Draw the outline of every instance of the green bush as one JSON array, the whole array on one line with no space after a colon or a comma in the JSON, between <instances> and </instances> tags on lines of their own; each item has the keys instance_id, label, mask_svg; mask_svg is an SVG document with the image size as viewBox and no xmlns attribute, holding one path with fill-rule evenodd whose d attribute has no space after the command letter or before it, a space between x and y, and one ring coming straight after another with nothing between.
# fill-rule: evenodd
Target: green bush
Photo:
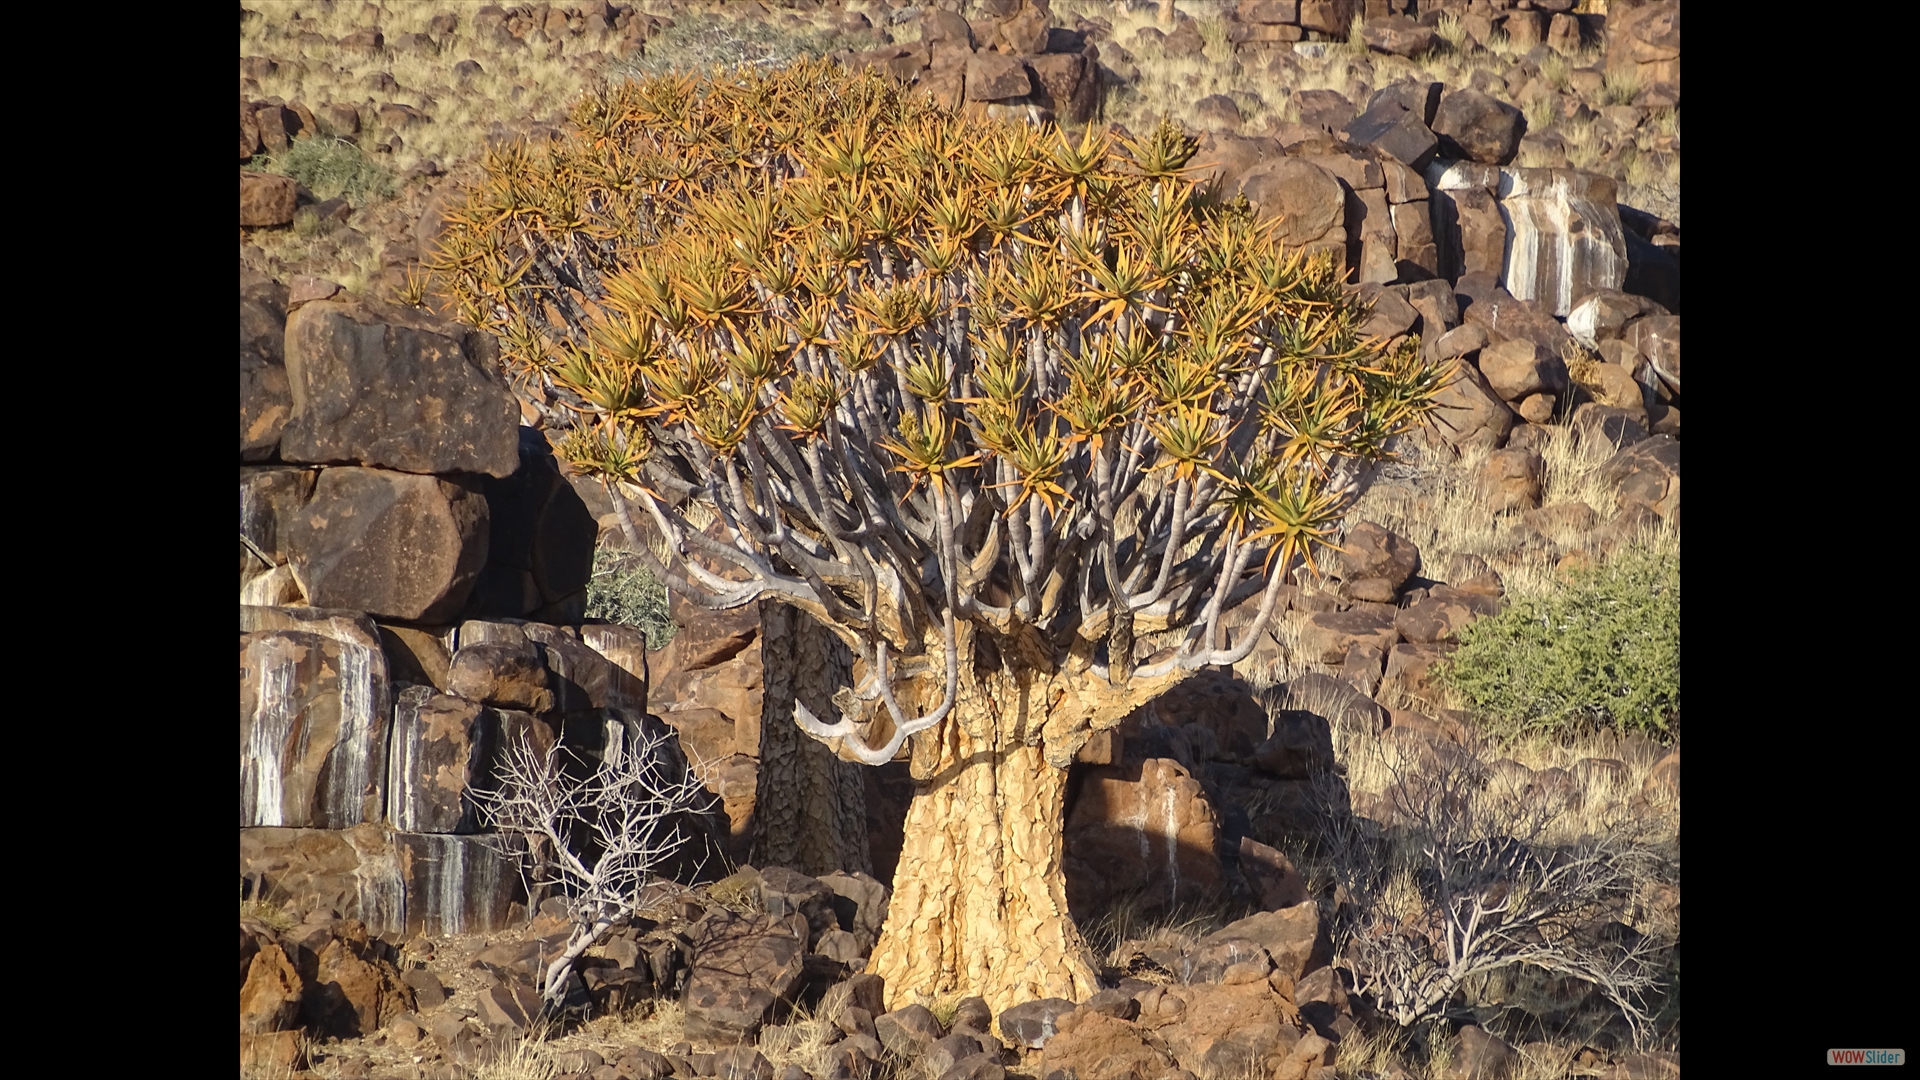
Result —
<instances>
[{"instance_id":1,"label":"green bush","mask_svg":"<svg viewBox=\"0 0 1920 1080\"><path fill-rule=\"evenodd\" d=\"M646 632L649 648L662 649L672 638L677 628L669 615L666 588L635 556L627 552L601 548L595 551L592 577L588 586L587 616L619 624L638 627Z\"/></svg>"},{"instance_id":2,"label":"green bush","mask_svg":"<svg viewBox=\"0 0 1920 1080\"><path fill-rule=\"evenodd\" d=\"M393 195L396 187L394 174L349 140L317 136L293 140L285 151L274 155L260 155L250 162L251 167L289 176L304 186L319 200L341 197L357 208Z\"/></svg>"},{"instance_id":3,"label":"green bush","mask_svg":"<svg viewBox=\"0 0 1920 1080\"><path fill-rule=\"evenodd\" d=\"M1525 731L1558 732L1572 728L1607 725L1668 738L1677 735L1680 701L1680 586L1678 545L1670 543L1635 547L1598 566L1573 572L1544 597L1517 599L1501 614L1478 620L1461 631L1461 647L1437 669L1440 680L1462 694L1495 733L1512 735Z\"/></svg>"}]
</instances>

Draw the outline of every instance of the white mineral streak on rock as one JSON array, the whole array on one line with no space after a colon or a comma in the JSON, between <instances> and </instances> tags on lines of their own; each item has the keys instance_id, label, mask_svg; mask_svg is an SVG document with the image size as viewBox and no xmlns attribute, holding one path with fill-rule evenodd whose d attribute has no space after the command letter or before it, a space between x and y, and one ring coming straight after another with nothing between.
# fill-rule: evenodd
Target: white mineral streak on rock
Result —
<instances>
[{"instance_id":1,"label":"white mineral streak on rock","mask_svg":"<svg viewBox=\"0 0 1920 1080\"><path fill-rule=\"evenodd\" d=\"M1508 235L1502 283L1516 299L1540 302L1557 316L1566 317L1573 311L1575 299L1599 289L1617 289L1624 280L1626 268L1624 235L1620 225L1613 181L1605 177L1566 169L1501 169L1496 194Z\"/></svg>"}]
</instances>

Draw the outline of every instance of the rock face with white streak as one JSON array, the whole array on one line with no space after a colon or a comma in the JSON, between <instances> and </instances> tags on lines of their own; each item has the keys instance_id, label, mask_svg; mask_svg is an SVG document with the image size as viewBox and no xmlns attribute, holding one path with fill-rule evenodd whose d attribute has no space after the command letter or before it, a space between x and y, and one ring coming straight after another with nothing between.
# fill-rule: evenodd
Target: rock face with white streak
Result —
<instances>
[{"instance_id":1,"label":"rock face with white streak","mask_svg":"<svg viewBox=\"0 0 1920 1080\"><path fill-rule=\"evenodd\" d=\"M1199 781L1181 763L1161 757L1089 768L1068 814L1065 829L1066 873L1070 906L1075 913L1091 911L1108 898L1147 885L1164 887L1167 894L1150 899L1174 903L1196 900L1222 888L1226 877L1215 846L1219 828L1215 812Z\"/></svg>"},{"instance_id":2,"label":"rock face with white streak","mask_svg":"<svg viewBox=\"0 0 1920 1080\"><path fill-rule=\"evenodd\" d=\"M1517 299L1535 302L1556 316L1567 317L1579 302L1600 291L1620 289L1628 271L1627 248L1612 178L1572 169L1502 167L1466 161L1440 160L1427 167L1426 181L1433 194L1433 230L1442 274L1451 277L1484 269L1496 272L1499 285Z\"/></svg>"},{"instance_id":3,"label":"rock face with white streak","mask_svg":"<svg viewBox=\"0 0 1920 1080\"><path fill-rule=\"evenodd\" d=\"M1515 298L1538 302L1562 318L1570 313L1577 301L1598 290L1618 290L1627 271L1626 245L1617 207L1615 182L1607 176L1570 169L1501 169L1497 195L1509 237L1502 283Z\"/></svg>"},{"instance_id":4,"label":"rock face with white streak","mask_svg":"<svg viewBox=\"0 0 1920 1080\"><path fill-rule=\"evenodd\" d=\"M241 723L240 728L241 826L341 828L383 820L385 810L386 756L389 716L386 664L378 645L308 630L272 629L241 634Z\"/></svg>"},{"instance_id":5,"label":"rock face with white streak","mask_svg":"<svg viewBox=\"0 0 1920 1080\"><path fill-rule=\"evenodd\" d=\"M240 835L240 872L255 894L308 911L329 910L364 923L371 934L420 934L490 933L508 927L511 907L527 900L513 841L502 837L395 833L370 824L348 829L242 828Z\"/></svg>"}]
</instances>

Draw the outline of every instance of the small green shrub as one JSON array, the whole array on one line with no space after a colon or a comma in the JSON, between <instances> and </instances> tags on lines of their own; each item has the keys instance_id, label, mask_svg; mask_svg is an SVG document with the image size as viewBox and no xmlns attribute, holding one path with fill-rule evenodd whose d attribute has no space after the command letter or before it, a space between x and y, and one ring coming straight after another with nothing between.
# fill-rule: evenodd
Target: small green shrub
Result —
<instances>
[{"instance_id":1,"label":"small green shrub","mask_svg":"<svg viewBox=\"0 0 1920 1080\"><path fill-rule=\"evenodd\" d=\"M640 628L646 632L649 648L662 649L672 638L677 628L669 615L666 587L630 552L599 548L595 553L592 576L588 586L587 617Z\"/></svg>"},{"instance_id":2,"label":"small green shrub","mask_svg":"<svg viewBox=\"0 0 1920 1080\"><path fill-rule=\"evenodd\" d=\"M1461 647L1439 668L1438 677L1465 697L1495 734L1562 730L1589 725L1609 725L1669 738L1677 734L1680 702L1680 583L1677 541L1634 546L1596 567L1573 572L1542 597L1516 599L1505 612L1472 623L1461 632Z\"/></svg>"},{"instance_id":3,"label":"small green shrub","mask_svg":"<svg viewBox=\"0 0 1920 1080\"><path fill-rule=\"evenodd\" d=\"M396 184L394 174L349 140L317 136L293 140L285 151L274 155L259 155L250 163L251 167L289 176L304 186L320 200L342 197L357 208L394 195Z\"/></svg>"}]
</instances>

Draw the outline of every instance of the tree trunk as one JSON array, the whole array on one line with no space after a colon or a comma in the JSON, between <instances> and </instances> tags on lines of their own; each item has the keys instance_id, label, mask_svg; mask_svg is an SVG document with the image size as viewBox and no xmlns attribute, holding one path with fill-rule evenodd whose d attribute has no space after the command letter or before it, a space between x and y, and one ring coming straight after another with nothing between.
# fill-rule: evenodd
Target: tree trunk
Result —
<instances>
[{"instance_id":1,"label":"tree trunk","mask_svg":"<svg viewBox=\"0 0 1920 1080\"><path fill-rule=\"evenodd\" d=\"M760 605L763 682L762 728L751 859L758 866L784 866L815 877L838 870L872 873L868 844L864 766L839 759L830 748L804 735L793 721L795 699L802 701L818 716L833 716L832 692L850 682L851 653L845 645L805 614L783 604L765 602Z\"/></svg>"},{"instance_id":2,"label":"tree trunk","mask_svg":"<svg viewBox=\"0 0 1920 1080\"><path fill-rule=\"evenodd\" d=\"M912 738L912 770L916 783L885 927L867 968L885 979L889 1008L950 995L980 994L995 1012L1040 997L1062 997L1081 1002L1099 989L1092 957L1068 911L1063 866L1063 814L1069 764L1094 730L1115 727L1134 708L1171 687L1184 672L1116 689L1088 674L1042 673L1002 659L1018 651L1007 641L962 632L962 689L953 714L938 726Z\"/></svg>"}]
</instances>

